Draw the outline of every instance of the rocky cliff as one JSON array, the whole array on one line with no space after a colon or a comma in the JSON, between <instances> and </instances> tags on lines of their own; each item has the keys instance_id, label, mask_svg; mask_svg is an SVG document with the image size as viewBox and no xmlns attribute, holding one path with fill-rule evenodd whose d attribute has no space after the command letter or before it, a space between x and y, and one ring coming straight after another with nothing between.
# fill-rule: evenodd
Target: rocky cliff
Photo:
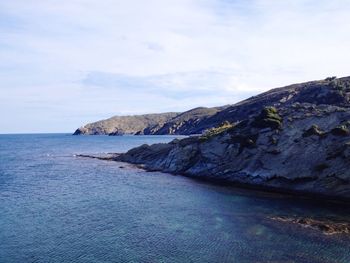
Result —
<instances>
[{"instance_id":1,"label":"rocky cliff","mask_svg":"<svg viewBox=\"0 0 350 263\"><path fill-rule=\"evenodd\" d=\"M139 164L149 170L155 170L195 177L232 182L287 191L294 191L350 199L350 77L340 79L330 78L323 80L297 84L272 90L219 111L210 117L203 119L196 124L202 128L214 123L216 124L200 136L190 137L180 140L175 140L167 144L143 145L118 156L115 160Z\"/></svg>"}]
</instances>

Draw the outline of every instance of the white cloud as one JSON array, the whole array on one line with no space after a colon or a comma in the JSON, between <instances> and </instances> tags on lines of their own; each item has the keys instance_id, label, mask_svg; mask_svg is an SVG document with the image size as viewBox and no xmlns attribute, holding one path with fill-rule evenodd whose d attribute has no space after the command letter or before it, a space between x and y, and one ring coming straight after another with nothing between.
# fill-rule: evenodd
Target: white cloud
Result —
<instances>
[{"instance_id":1,"label":"white cloud","mask_svg":"<svg viewBox=\"0 0 350 263\"><path fill-rule=\"evenodd\" d=\"M349 25L350 7L346 0L327 1L323 0L293 0L288 1L258 0L247 1L239 0L128 0L76 0L64 1L50 0L0 1L0 116L4 123L0 132L21 131L70 131L84 122L106 117L121 113L184 110L192 107L233 103L250 95L275 87L306 80L323 78L329 75L349 75L347 63L350 58L348 47L350 43ZM26 124L24 129L14 128L16 120Z\"/></svg>"}]
</instances>

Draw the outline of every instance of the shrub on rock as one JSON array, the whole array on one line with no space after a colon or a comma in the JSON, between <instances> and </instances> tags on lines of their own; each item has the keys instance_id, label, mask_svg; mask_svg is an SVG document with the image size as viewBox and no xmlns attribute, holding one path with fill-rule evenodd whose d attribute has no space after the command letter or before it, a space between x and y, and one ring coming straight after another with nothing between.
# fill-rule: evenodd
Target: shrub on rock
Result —
<instances>
[{"instance_id":1,"label":"shrub on rock","mask_svg":"<svg viewBox=\"0 0 350 263\"><path fill-rule=\"evenodd\" d=\"M203 141L205 141L213 137L228 131L233 128L235 127L235 125L227 121L224 121L220 126L216 127L206 130L202 136L199 138Z\"/></svg>"},{"instance_id":2,"label":"shrub on rock","mask_svg":"<svg viewBox=\"0 0 350 263\"><path fill-rule=\"evenodd\" d=\"M252 124L256 127L260 128L264 128L279 129L282 127L282 119L279 115L277 109L274 107L265 107L258 116L256 116Z\"/></svg>"}]
</instances>

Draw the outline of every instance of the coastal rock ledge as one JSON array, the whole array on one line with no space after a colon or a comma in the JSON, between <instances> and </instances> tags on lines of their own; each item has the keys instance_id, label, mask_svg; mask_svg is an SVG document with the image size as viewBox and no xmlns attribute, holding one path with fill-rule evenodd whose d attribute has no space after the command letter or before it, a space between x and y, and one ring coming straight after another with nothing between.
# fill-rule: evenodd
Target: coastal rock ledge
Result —
<instances>
[{"instance_id":1,"label":"coastal rock ledge","mask_svg":"<svg viewBox=\"0 0 350 263\"><path fill-rule=\"evenodd\" d=\"M335 198L350 200L350 77L340 79L330 78L324 80L297 84L272 90L239 103L230 107L231 115L226 112L227 117L222 123L198 136L193 136L180 140L176 139L167 144L144 145L130 150L126 153L115 156L114 160L138 164L147 170L153 170L199 178L243 184L249 186L276 189L280 191L299 192L320 195ZM237 119L242 116L246 118Z\"/></svg>"}]
</instances>

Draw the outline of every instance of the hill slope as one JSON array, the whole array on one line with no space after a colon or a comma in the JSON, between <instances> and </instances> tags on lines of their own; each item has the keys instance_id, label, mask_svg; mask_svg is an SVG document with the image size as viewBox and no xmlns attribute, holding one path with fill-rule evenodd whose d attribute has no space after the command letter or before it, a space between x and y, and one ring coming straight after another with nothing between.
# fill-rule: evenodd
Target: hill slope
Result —
<instances>
[{"instance_id":1,"label":"hill slope","mask_svg":"<svg viewBox=\"0 0 350 263\"><path fill-rule=\"evenodd\" d=\"M118 116L88 124L76 130L74 135L101 135L144 134L155 134L159 135L174 134L182 135L201 134L206 130L219 125L225 121L236 122L247 118L251 115L257 113L262 107L272 105L276 106L281 105L289 105L296 102L320 104L327 103L345 103L347 99L342 96L342 91L335 88L331 91L326 90L332 85L344 85L339 83L346 82L346 78L334 80L330 79L290 85L285 87L274 89L256 96L250 98L236 104L212 108L198 107L182 113L169 113L151 114L128 116Z\"/></svg>"},{"instance_id":2,"label":"hill slope","mask_svg":"<svg viewBox=\"0 0 350 263\"><path fill-rule=\"evenodd\" d=\"M274 89L222 110L210 117L202 120L198 125L204 126L209 124L227 122L210 130L200 137L191 137L181 140L175 140L168 144L142 145L116 157L115 160L128 162L142 165L145 169L156 170L195 177L240 183L253 186L277 189L281 191L293 191L323 195L350 200L350 77L338 79L328 78L324 80L292 85L282 88Z\"/></svg>"},{"instance_id":3,"label":"hill slope","mask_svg":"<svg viewBox=\"0 0 350 263\"><path fill-rule=\"evenodd\" d=\"M202 122L222 110L225 106L224 107L212 108L198 107L182 113L176 113L172 112L168 113L151 114L128 116L118 116L88 124L78 129L74 133L74 135L112 135L135 134L145 134L149 135L152 134L156 135L177 134L189 135L195 133L200 133L203 131L199 128L198 123Z\"/></svg>"},{"instance_id":4,"label":"hill slope","mask_svg":"<svg viewBox=\"0 0 350 263\"><path fill-rule=\"evenodd\" d=\"M135 134L144 134L145 129L151 131L152 128L158 125L162 126L166 122L175 117L178 116L178 113L169 112L171 113L151 114L128 116L115 116L105 120L103 120L88 124L78 129L74 133L74 135L112 135Z\"/></svg>"}]
</instances>

